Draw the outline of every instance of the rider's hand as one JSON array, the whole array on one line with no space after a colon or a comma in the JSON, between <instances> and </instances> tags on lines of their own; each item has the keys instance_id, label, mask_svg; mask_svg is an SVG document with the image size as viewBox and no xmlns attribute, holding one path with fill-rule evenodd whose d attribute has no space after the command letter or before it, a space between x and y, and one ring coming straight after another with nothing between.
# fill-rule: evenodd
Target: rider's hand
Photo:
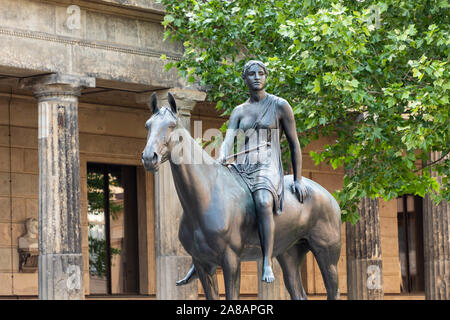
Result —
<instances>
[{"instance_id":1,"label":"rider's hand","mask_svg":"<svg viewBox=\"0 0 450 320\"><path fill-rule=\"evenodd\" d=\"M302 179L297 179L296 181L295 179L291 187L294 194L296 194L298 200L302 203L306 199L308 192L306 187Z\"/></svg>"},{"instance_id":2,"label":"rider's hand","mask_svg":"<svg viewBox=\"0 0 450 320\"><path fill-rule=\"evenodd\" d=\"M224 155L221 155L215 160L218 161L220 164L225 165L226 161L226 157Z\"/></svg>"}]
</instances>

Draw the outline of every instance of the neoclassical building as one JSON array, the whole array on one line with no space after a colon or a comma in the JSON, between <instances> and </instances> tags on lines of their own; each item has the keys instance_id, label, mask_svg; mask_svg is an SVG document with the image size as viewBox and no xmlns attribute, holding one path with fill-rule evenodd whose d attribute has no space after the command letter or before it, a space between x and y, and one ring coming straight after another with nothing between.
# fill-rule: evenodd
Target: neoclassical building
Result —
<instances>
[{"instance_id":1,"label":"neoclassical building","mask_svg":"<svg viewBox=\"0 0 450 320\"><path fill-rule=\"evenodd\" d=\"M203 299L202 288L196 281L186 286L176 287L175 281L182 278L189 269L191 260L178 242L178 226L181 210L168 166L163 166L157 174L145 172L141 163L141 153L145 147L147 133L144 124L151 114L148 105L149 95L158 92L159 100L164 105L168 90L175 95L184 124L194 133L194 125L201 123L201 130L220 128L226 119L220 117L213 104L205 101L205 93L185 85L175 70L164 72L165 61L180 59L183 48L180 44L163 40L163 7L151 0L47 0L0 0L0 298L84 299L122 297L169 299ZM388 202L379 201L378 210L383 272L380 281L386 298L411 297L424 298L425 270L422 200L412 195ZM287 298L280 273L275 284L261 286L256 262L245 262L242 271L241 292L242 298L281 299ZM303 150L303 175L318 182L331 192L342 187L344 171L323 165L315 166L309 155L309 150L320 150L332 137L315 141ZM325 290L319 269L312 255L308 254L302 273L304 285L309 297L324 298ZM345 225L342 231L343 246L339 266L341 294L345 297L347 288ZM220 293L225 292L218 270ZM160 60L163 53L169 60Z\"/></svg>"}]
</instances>

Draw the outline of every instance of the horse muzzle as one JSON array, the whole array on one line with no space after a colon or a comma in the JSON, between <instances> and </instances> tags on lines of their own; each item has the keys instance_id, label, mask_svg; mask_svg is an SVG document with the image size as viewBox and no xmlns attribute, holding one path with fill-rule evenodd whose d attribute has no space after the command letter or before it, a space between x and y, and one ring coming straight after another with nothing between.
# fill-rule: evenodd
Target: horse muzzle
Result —
<instances>
[{"instance_id":1,"label":"horse muzzle","mask_svg":"<svg viewBox=\"0 0 450 320\"><path fill-rule=\"evenodd\" d=\"M159 154L157 152L153 152L147 153L143 152L142 155L142 161L144 168L148 171L153 172L158 170L161 162L161 158Z\"/></svg>"}]
</instances>

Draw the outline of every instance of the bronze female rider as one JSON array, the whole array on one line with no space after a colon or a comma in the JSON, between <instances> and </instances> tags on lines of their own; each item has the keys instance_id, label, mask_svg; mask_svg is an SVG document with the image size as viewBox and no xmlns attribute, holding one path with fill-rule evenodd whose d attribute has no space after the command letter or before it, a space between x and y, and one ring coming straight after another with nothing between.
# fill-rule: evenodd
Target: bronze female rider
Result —
<instances>
[{"instance_id":1,"label":"bronze female rider","mask_svg":"<svg viewBox=\"0 0 450 320\"><path fill-rule=\"evenodd\" d=\"M246 138L239 153L245 150L255 150L247 153L229 166L240 174L252 193L257 213L258 230L263 256L263 270L262 281L269 282L275 281L272 267L272 260L274 236L274 224L273 213L282 214L284 193L283 186L283 171L279 139L283 130L290 148L293 173L292 191L296 193L298 199L301 203L306 195L306 189L302 181L301 171L302 163L301 149L298 140L293 110L287 101L265 92L266 78L268 74L266 66L261 61L251 60L244 67L242 75L249 90L250 96L248 100L234 109L230 117L226 136L220 150L218 162L225 163L233 147L237 130L242 130L245 134ZM254 148L259 146L265 146L259 150ZM266 158L260 156L263 151Z\"/></svg>"}]
</instances>

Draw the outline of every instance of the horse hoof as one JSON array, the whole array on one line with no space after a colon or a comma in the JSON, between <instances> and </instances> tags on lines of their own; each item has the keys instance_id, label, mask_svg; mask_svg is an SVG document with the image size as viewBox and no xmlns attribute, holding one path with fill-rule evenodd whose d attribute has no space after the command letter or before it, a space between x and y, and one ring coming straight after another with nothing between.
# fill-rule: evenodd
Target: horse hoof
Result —
<instances>
[{"instance_id":1,"label":"horse hoof","mask_svg":"<svg viewBox=\"0 0 450 320\"><path fill-rule=\"evenodd\" d=\"M176 286L180 286L184 285L188 283L188 281L184 279L183 279L181 280L180 280L176 282Z\"/></svg>"}]
</instances>

